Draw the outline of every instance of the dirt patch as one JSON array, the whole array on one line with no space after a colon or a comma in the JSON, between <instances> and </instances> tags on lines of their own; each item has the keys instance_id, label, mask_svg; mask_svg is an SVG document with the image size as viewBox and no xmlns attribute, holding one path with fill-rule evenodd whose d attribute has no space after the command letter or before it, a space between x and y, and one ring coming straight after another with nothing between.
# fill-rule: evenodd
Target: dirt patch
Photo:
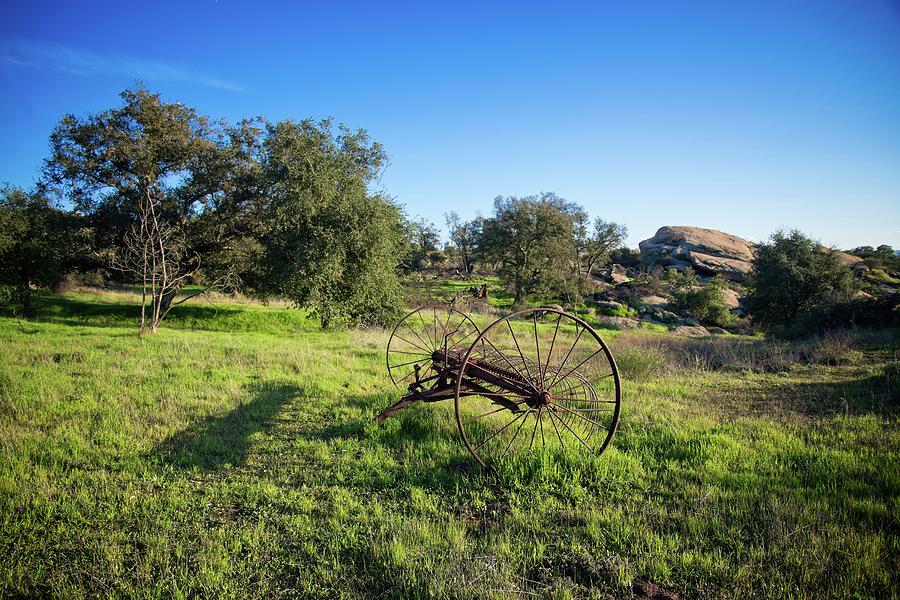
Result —
<instances>
[{"instance_id":1,"label":"dirt patch","mask_svg":"<svg viewBox=\"0 0 900 600\"><path fill-rule=\"evenodd\" d=\"M681 596L674 590L664 588L652 582L647 577L637 577L632 584L632 592L635 598L641 599L658 600L680 600Z\"/></svg>"},{"instance_id":2,"label":"dirt patch","mask_svg":"<svg viewBox=\"0 0 900 600\"><path fill-rule=\"evenodd\" d=\"M456 507L455 516L466 524L468 528L477 531L483 535L490 529L494 527L501 521L503 516L509 513L510 509L507 499L498 499L485 503L484 507L476 508L465 506Z\"/></svg>"}]
</instances>

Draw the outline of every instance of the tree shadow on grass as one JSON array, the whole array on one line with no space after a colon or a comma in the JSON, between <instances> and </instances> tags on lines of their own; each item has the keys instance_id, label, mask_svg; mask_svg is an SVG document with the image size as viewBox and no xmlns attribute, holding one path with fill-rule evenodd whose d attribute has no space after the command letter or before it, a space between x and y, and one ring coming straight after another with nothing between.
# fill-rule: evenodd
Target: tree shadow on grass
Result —
<instances>
[{"instance_id":1,"label":"tree shadow on grass","mask_svg":"<svg viewBox=\"0 0 900 600\"><path fill-rule=\"evenodd\" d=\"M269 382L262 384L247 387L249 399L227 414L208 417L188 428L171 436L160 444L155 451L156 456L164 462L185 469L198 468L204 471L214 471L227 465L235 467L245 465L251 444L251 436L258 432L269 430L273 425L274 418L284 404L303 393L302 388L292 384L280 382Z\"/></svg>"},{"instance_id":2,"label":"tree shadow on grass","mask_svg":"<svg viewBox=\"0 0 900 600\"><path fill-rule=\"evenodd\" d=\"M900 379L896 367L886 367L885 372L859 377L833 381L797 381L773 382L753 392L737 389L718 394L714 397L719 408L737 416L764 416L781 420L799 418L830 418L841 415L872 415L884 418L895 418L900 411Z\"/></svg>"}]
</instances>

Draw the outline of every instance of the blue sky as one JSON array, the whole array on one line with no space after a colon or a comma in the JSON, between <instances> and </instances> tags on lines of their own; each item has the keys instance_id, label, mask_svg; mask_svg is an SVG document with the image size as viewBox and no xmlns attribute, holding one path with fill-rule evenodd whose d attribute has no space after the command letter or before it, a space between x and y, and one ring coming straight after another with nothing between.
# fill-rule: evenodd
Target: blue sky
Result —
<instances>
[{"instance_id":1,"label":"blue sky","mask_svg":"<svg viewBox=\"0 0 900 600\"><path fill-rule=\"evenodd\" d=\"M27 186L38 176L51 128L65 113L86 114L118 104L118 93L139 78L167 99L182 101L209 115L235 120L247 114L276 119L330 116L353 127L363 127L385 145L392 160L380 183L408 212L443 225L443 212L455 210L465 217L490 213L493 197L552 191L587 208L592 215L627 224L632 246L664 224L712 227L759 241L778 228L794 228L839 247L886 243L900 248L900 7L879 0L784 2L407 3L296 3L219 1L74 3L3 0L0 13L0 180Z\"/></svg>"}]
</instances>

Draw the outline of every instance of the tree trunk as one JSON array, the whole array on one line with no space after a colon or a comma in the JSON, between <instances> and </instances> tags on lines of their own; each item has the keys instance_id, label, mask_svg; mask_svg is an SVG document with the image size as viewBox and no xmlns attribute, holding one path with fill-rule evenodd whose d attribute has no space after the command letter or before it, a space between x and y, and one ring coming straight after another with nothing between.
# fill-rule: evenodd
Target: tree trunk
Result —
<instances>
[{"instance_id":1,"label":"tree trunk","mask_svg":"<svg viewBox=\"0 0 900 600\"><path fill-rule=\"evenodd\" d=\"M165 317L169 310L173 301L180 291L181 286L177 286L177 287L166 290L159 299L159 321L162 321Z\"/></svg>"}]
</instances>

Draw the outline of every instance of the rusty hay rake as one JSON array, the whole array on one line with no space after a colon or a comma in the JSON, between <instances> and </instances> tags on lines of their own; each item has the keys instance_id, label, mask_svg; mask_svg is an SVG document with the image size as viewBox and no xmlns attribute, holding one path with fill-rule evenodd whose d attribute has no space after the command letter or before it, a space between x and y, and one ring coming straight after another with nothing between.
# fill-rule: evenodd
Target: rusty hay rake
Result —
<instances>
[{"instance_id":1,"label":"rusty hay rake","mask_svg":"<svg viewBox=\"0 0 900 600\"><path fill-rule=\"evenodd\" d=\"M386 359L389 377L405 394L373 420L379 423L418 401L431 402L453 399L457 424L463 442L477 462L486 467L524 448L544 447L570 452L602 453L610 443L618 422L621 404L621 384L615 361L607 345L584 320L555 308L524 309L498 319L481 330L469 316L454 308L438 307L413 310L397 323L387 345Z\"/></svg>"}]
</instances>

